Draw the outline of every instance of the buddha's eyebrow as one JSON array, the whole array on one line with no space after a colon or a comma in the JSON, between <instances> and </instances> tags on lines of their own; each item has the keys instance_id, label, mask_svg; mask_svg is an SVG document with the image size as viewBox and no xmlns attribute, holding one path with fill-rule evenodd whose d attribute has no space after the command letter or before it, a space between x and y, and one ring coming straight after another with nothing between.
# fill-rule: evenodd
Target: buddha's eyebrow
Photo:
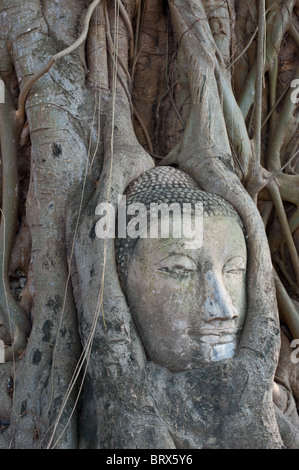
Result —
<instances>
[{"instance_id":1,"label":"buddha's eyebrow","mask_svg":"<svg viewBox=\"0 0 299 470\"><path fill-rule=\"evenodd\" d=\"M173 247L173 250L177 249L178 247L183 248L185 247L186 243L185 244L182 240L178 239L174 241L174 240L165 239L165 242L162 243L150 250L149 254L151 255L163 248L168 247L168 246ZM176 253L180 255L183 253Z\"/></svg>"},{"instance_id":2,"label":"buddha's eyebrow","mask_svg":"<svg viewBox=\"0 0 299 470\"><path fill-rule=\"evenodd\" d=\"M195 260L186 253L176 252L177 251L173 251L169 253L160 260L159 259L158 263L167 259L171 257L175 257L188 258L193 261L195 262Z\"/></svg>"}]
</instances>

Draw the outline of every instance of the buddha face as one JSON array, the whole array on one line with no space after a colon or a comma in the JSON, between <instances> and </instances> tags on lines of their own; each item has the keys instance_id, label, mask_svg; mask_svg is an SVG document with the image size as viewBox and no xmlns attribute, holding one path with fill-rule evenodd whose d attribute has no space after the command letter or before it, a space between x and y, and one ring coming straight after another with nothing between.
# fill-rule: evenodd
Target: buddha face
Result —
<instances>
[{"instance_id":1,"label":"buddha face","mask_svg":"<svg viewBox=\"0 0 299 470\"><path fill-rule=\"evenodd\" d=\"M239 335L243 327L246 307L246 274L247 256L245 239L241 228L237 221L230 217L221 215L205 217L203 225L203 243L200 248L196 242L193 249L189 239L176 239L172 238L162 239L139 239L129 264L127 282L127 295L132 314L149 360L154 362L175 372L197 368L202 362L209 363L232 357L236 349Z\"/></svg>"}]
</instances>

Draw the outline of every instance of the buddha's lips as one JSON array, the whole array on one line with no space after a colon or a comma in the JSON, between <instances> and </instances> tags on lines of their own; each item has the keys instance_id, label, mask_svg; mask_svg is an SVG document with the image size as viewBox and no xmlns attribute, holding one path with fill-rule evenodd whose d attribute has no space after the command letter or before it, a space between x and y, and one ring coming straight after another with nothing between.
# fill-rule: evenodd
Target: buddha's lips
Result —
<instances>
[{"instance_id":1,"label":"buddha's lips","mask_svg":"<svg viewBox=\"0 0 299 470\"><path fill-rule=\"evenodd\" d=\"M185 332L187 336L188 336L197 342L202 337L207 337L205 336L213 337L217 336L218 337L237 336L242 329L243 328L237 326L234 320L225 320L227 321L213 323L215 322L206 323L205 325L194 327L186 328Z\"/></svg>"},{"instance_id":2,"label":"buddha's lips","mask_svg":"<svg viewBox=\"0 0 299 470\"><path fill-rule=\"evenodd\" d=\"M232 335L237 333L237 329L225 329L213 328L215 329L207 330L201 330L200 333L201 336L217 336L222 335L220 336L227 335Z\"/></svg>"}]
</instances>

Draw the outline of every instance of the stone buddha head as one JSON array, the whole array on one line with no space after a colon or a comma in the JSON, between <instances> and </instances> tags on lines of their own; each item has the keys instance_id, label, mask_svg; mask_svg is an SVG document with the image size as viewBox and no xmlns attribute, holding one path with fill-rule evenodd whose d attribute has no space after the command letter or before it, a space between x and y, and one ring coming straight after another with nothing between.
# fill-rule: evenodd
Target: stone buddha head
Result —
<instances>
[{"instance_id":1,"label":"stone buddha head","mask_svg":"<svg viewBox=\"0 0 299 470\"><path fill-rule=\"evenodd\" d=\"M202 207L202 213L190 212L194 227L202 227L201 237L195 231L191 237L174 237L171 229L167 238L160 236L155 237L119 238L116 242L117 264L122 288L126 296L135 323L146 353L149 360L174 372L198 368L202 362L207 363L230 358L234 355L244 323L246 310L246 285L247 251L241 220L231 205L220 197L202 191L191 178L179 170L169 167L157 167L141 176L126 190L127 206L135 202L144 204L148 212L152 203L177 203L181 206L188 204L193 205L200 203ZM174 213L170 223L171 227L185 222ZM196 224L197 217L202 219ZM160 223L158 219L153 223Z\"/></svg>"}]
</instances>

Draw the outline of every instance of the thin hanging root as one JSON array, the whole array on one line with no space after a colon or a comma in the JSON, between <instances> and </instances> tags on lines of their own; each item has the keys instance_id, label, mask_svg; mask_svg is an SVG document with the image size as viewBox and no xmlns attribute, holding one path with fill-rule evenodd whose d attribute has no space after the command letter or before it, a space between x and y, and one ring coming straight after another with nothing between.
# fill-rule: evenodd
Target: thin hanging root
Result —
<instances>
[{"instance_id":1,"label":"thin hanging root","mask_svg":"<svg viewBox=\"0 0 299 470\"><path fill-rule=\"evenodd\" d=\"M108 47L109 53L113 61L115 67L114 54L114 46L112 38L109 30L107 30L107 37ZM118 56L117 61L121 66L127 78L128 83L130 84L131 80L131 78L128 69L125 64L121 57L119 57ZM120 80L121 82L119 71L118 73L118 77ZM127 87L123 85L125 90L126 90Z\"/></svg>"},{"instance_id":2,"label":"thin hanging root","mask_svg":"<svg viewBox=\"0 0 299 470\"><path fill-rule=\"evenodd\" d=\"M135 116L144 134L150 152L153 156L154 152L152 143L147 129L139 113L132 103L131 97L128 91L128 88L125 83L118 70L117 71L117 76L121 83L126 93L128 100L129 98L130 105ZM107 35L108 49L115 68L116 68L115 57L114 59L115 54L115 50L113 41L111 35L109 25L109 20L107 10L105 11L106 17L107 31ZM126 75L129 85L130 86L131 81L131 77L128 70L120 56L117 56L117 61L120 64ZM128 19L129 21L129 16Z\"/></svg>"},{"instance_id":3,"label":"thin hanging root","mask_svg":"<svg viewBox=\"0 0 299 470\"><path fill-rule=\"evenodd\" d=\"M15 118L15 109L11 98L7 89L5 89L5 102L0 105L0 132L2 163L2 202L0 236L0 271L1 275L0 288L0 308L6 328L10 333L12 345L5 350L5 361L14 360L20 350L26 348L27 338L31 328L29 320L25 312L17 302L12 295L9 283L9 262L14 238L16 231L18 212L18 181L17 154L20 131L21 129L18 122Z\"/></svg>"},{"instance_id":4,"label":"thin hanging root","mask_svg":"<svg viewBox=\"0 0 299 470\"><path fill-rule=\"evenodd\" d=\"M294 282L287 270L283 261L279 256L280 255L275 255L277 256L274 256L273 260L277 265L285 278L289 284L296 294L299 295L299 289L298 285Z\"/></svg>"},{"instance_id":5,"label":"thin hanging root","mask_svg":"<svg viewBox=\"0 0 299 470\"><path fill-rule=\"evenodd\" d=\"M290 87L288 86L283 92L281 95L277 100L272 108L269 112L265 119L264 120L262 124L262 130L266 124L271 117L278 106L285 96L288 91L289 91Z\"/></svg>"},{"instance_id":6,"label":"thin hanging root","mask_svg":"<svg viewBox=\"0 0 299 470\"><path fill-rule=\"evenodd\" d=\"M279 189L276 184L272 181L268 186L269 191L271 195L276 211L281 227L289 252L293 267L295 272L296 279L299 286L299 259L295 244L289 227L288 220L286 216L281 197L279 191Z\"/></svg>"},{"instance_id":7,"label":"thin hanging root","mask_svg":"<svg viewBox=\"0 0 299 470\"><path fill-rule=\"evenodd\" d=\"M273 202L271 201L267 201L264 209L261 214L263 222L266 230L273 208Z\"/></svg>"},{"instance_id":8,"label":"thin hanging root","mask_svg":"<svg viewBox=\"0 0 299 470\"><path fill-rule=\"evenodd\" d=\"M227 70L229 70L238 62L248 49L252 43L258 31L258 27L257 27L252 36L246 47L243 50L233 61L227 68Z\"/></svg>"},{"instance_id":9,"label":"thin hanging root","mask_svg":"<svg viewBox=\"0 0 299 470\"><path fill-rule=\"evenodd\" d=\"M153 146L147 129L140 115L135 107L133 107L133 111L136 118L139 123L142 130L146 139L146 140L150 153L153 154L154 152Z\"/></svg>"},{"instance_id":10,"label":"thin hanging root","mask_svg":"<svg viewBox=\"0 0 299 470\"><path fill-rule=\"evenodd\" d=\"M108 51L112 60L114 69L115 68L117 68L117 75L127 95L128 95L128 88L125 83L120 74L117 66L118 62L120 64L126 76L129 87L130 87L131 82L131 78L130 74L126 65L122 59L117 53L116 55L115 47L111 36L110 27L109 15L108 14L107 8L105 8L105 13L106 27L107 29L106 34L108 47Z\"/></svg>"},{"instance_id":11,"label":"thin hanging root","mask_svg":"<svg viewBox=\"0 0 299 470\"><path fill-rule=\"evenodd\" d=\"M230 140L234 148L238 150L238 160L244 178L244 182L248 179L251 163L253 160L253 152L251 143L243 116L232 91L230 83L227 76L223 70L216 64L216 69L218 80L218 85L221 89L223 97L223 110L226 123L227 132Z\"/></svg>"},{"instance_id":12,"label":"thin hanging root","mask_svg":"<svg viewBox=\"0 0 299 470\"><path fill-rule=\"evenodd\" d=\"M291 174L296 175L296 173L292 168L292 167L295 168L296 163L298 155L299 155L299 136L298 136L294 143L290 152L290 153L292 156L288 159L286 167L287 169L287 174L289 170L290 172L291 170ZM299 195L298 197L298 204L299 202Z\"/></svg>"},{"instance_id":13,"label":"thin hanging root","mask_svg":"<svg viewBox=\"0 0 299 470\"><path fill-rule=\"evenodd\" d=\"M274 180L289 164L298 156L299 152L299 149L297 152L293 154L281 168L276 171L275 172L271 177L267 178L266 179L270 182ZM267 184L269 184L268 182Z\"/></svg>"},{"instance_id":14,"label":"thin hanging root","mask_svg":"<svg viewBox=\"0 0 299 470\"><path fill-rule=\"evenodd\" d=\"M48 72L57 61L62 58L74 51L85 41L88 33L90 19L95 9L102 0L94 0L90 5L87 10L83 25L83 30L80 36L74 43L58 53L52 56L46 65L32 76L25 84L21 90L19 98L18 109L16 113L17 117L22 125L24 121L25 111L25 104L27 95L30 89L44 74Z\"/></svg>"},{"instance_id":15,"label":"thin hanging root","mask_svg":"<svg viewBox=\"0 0 299 470\"><path fill-rule=\"evenodd\" d=\"M299 48L299 34L294 24L292 23L290 27L289 32L292 38L295 42L298 48Z\"/></svg>"},{"instance_id":16,"label":"thin hanging root","mask_svg":"<svg viewBox=\"0 0 299 470\"><path fill-rule=\"evenodd\" d=\"M125 8L121 0L117 0L118 6L123 19L128 31L129 35L129 57L130 61L132 61L134 57L134 35L131 21Z\"/></svg>"},{"instance_id":17,"label":"thin hanging root","mask_svg":"<svg viewBox=\"0 0 299 470\"><path fill-rule=\"evenodd\" d=\"M261 162L261 137L262 115L262 104L263 90L264 68L264 51L265 29L265 0L259 0L259 13L258 36L257 63L257 69L255 91L255 104L254 127L254 134L253 139L255 154L255 161L258 166Z\"/></svg>"},{"instance_id":18,"label":"thin hanging root","mask_svg":"<svg viewBox=\"0 0 299 470\"><path fill-rule=\"evenodd\" d=\"M269 145L267 151L267 156L266 161L267 165L267 169L271 171L277 171L281 166L281 148L284 141L288 133L290 126L294 123L297 118L294 115L296 108L296 103L292 103L291 96L292 91L293 90L289 89L287 96L280 112L279 116L269 138ZM294 75L294 78L299 79L299 68L298 66Z\"/></svg>"},{"instance_id":19,"label":"thin hanging root","mask_svg":"<svg viewBox=\"0 0 299 470\"><path fill-rule=\"evenodd\" d=\"M274 269L274 275L276 291L277 299L280 313L283 319L287 325L294 339L295 338L299 338L299 317L298 313L295 308L295 307L290 298L278 276Z\"/></svg>"},{"instance_id":20,"label":"thin hanging root","mask_svg":"<svg viewBox=\"0 0 299 470\"><path fill-rule=\"evenodd\" d=\"M290 216L289 223L290 229L292 234L297 230L299 229L299 210L298 205L295 212L291 217Z\"/></svg>"},{"instance_id":21,"label":"thin hanging root","mask_svg":"<svg viewBox=\"0 0 299 470\"><path fill-rule=\"evenodd\" d=\"M142 19L141 17L143 12L144 15L144 9L142 13L141 10L141 3L139 0L137 7L137 13L136 18L137 16L136 23L135 32L134 51L134 60L135 64L137 59L136 59L139 42L140 30L141 32ZM144 7L145 5L145 1L143 5Z\"/></svg>"},{"instance_id":22,"label":"thin hanging root","mask_svg":"<svg viewBox=\"0 0 299 470\"><path fill-rule=\"evenodd\" d=\"M272 67L272 61L276 56L279 49L285 33L289 27L290 21L288 21L290 14L286 5L284 6L278 12L279 6L273 3L266 11L267 19L267 36L271 39L267 41L267 51L265 57L267 58L264 73L268 72ZM249 111L255 100L255 87L254 85L256 80L257 66L256 61L251 67L249 72L243 89L238 101L245 119L246 119ZM273 10L272 14L268 15L269 10Z\"/></svg>"}]
</instances>

